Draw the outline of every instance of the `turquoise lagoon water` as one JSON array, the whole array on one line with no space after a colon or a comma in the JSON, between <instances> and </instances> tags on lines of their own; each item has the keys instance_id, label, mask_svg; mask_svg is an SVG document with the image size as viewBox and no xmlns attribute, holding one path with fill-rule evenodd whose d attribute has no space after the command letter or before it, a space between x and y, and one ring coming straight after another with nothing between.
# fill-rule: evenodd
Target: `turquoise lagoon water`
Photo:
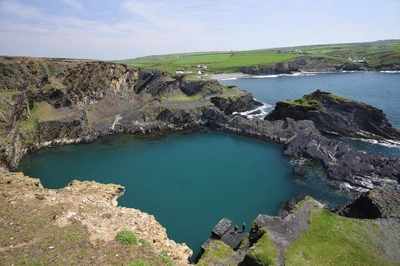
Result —
<instances>
[{"instance_id":1,"label":"turquoise lagoon water","mask_svg":"<svg viewBox=\"0 0 400 266\"><path fill-rule=\"evenodd\" d=\"M347 202L350 196L331 187L322 169L314 166L307 167L309 174L308 180L297 179L292 173L292 163L282 155L282 146L275 144L210 130L204 128L195 131L167 134L149 138L125 134L120 134L97 140L90 144L74 145L42 150L34 154L24 157L18 169L33 177L39 177L46 188L60 188L65 186L72 180L94 180L99 182L120 184L126 186L126 192L118 201L121 206L136 208L154 215L159 222L165 227L170 238L181 243L186 243L194 252L193 260L200 250L201 244L209 237L211 229L224 216L240 225L243 221L250 225L252 220L260 213L275 215L285 200L300 194L308 194L321 201L332 206ZM393 99L400 99L399 94L400 75L394 75L374 73L358 73L356 74L320 74L315 76L267 78L263 79L244 79L221 81L226 84L235 84L252 93L260 101L273 105L280 99L297 98L318 89L327 90L347 97L351 96L334 89L341 86L346 87L342 91L350 94L354 84L370 79L369 84L377 77L380 81L375 84L387 82L386 77L395 77L396 82L388 91L376 93L376 98L389 98L389 103L377 105L387 113L390 120L399 113L398 103L393 103ZM374 147L383 153L399 154L399 148L389 148L378 145ZM377 100L367 96L370 101L359 99L367 89L363 88L351 98L370 103Z\"/></svg>"}]
</instances>

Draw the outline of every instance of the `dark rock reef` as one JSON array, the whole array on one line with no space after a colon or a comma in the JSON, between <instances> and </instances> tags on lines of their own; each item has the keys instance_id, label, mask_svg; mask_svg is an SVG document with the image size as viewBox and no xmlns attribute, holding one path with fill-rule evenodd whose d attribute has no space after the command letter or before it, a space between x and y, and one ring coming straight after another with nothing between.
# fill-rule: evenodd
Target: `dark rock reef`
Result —
<instances>
[{"instance_id":1,"label":"dark rock reef","mask_svg":"<svg viewBox=\"0 0 400 266\"><path fill-rule=\"evenodd\" d=\"M280 120L288 117L297 120L309 120L313 121L317 129L323 133L328 134L332 134L347 137L375 139L381 140L386 139L400 141L400 133L390 124L382 110L376 108L366 104L358 102L334 95L328 92L318 90L310 94L304 95L301 99L281 101L277 103L275 109L264 118L267 120Z\"/></svg>"}]
</instances>

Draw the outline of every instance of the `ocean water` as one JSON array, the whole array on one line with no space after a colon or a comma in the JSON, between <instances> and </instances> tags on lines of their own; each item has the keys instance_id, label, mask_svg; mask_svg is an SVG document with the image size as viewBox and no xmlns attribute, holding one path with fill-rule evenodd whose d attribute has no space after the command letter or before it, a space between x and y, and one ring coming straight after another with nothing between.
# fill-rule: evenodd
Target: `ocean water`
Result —
<instances>
[{"instance_id":1,"label":"ocean water","mask_svg":"<svg viewBox=\"0 0 400 266\"><path fill-rule=\"evenodd\" d=\"M126 186L126 192L118 201L121 206L136 208L153 215L165 227L170 238L180 243L186 243L194 252L193 261L200 250L201 244L210 236L210 232L217 222L224 217L228 218L239 225L244 222L250 227L251 221L260 213L275 215L286 199L303 194L308 194L328 205L333 206L346 203L352 196L331 187L321 166L307 165L308 179L296 178L292 173L293 163L282 155L282 146L275 144L202 128L199 130L145 137L126 134L119 134L100 139L90 144L74 145L42 150L34 154L24 157L17 171L21 171L30 176L40 178L43 185L48 188L60 188L66 186L71 180L94 180L99 182L120 184ZM399 99L400 87L400 75L387 76L377 73L358 73L356 74L320 74L315 76L267 78L263 79L244 79L220 81L225 84L235 84L252 93L259 100L272 106L280 99L297 98L318 89L324 90L355 99L362 100L334 90L343 85L344 93L354 89L354 83L362 82L370 84L375 78L379 79L375 88L380 91L375 97L380 96L382 101L390 92L389 103L380 105L390 118L400 111L393 98ZM395 154L400 150L379 145L374 147L381 150L388 149ZM395 77L390 90L387 86L377 87L382 84ZM352 93L358 96L369 90L359 85L361 91Z\"/></svg>"},{"instance_id":2,"label":"ocean water","mask_svg":"<svg viewBox=\"0 0 400 266\"><path fill-rule=\"evenodd\" d=\"M219 82L224 85L235 85L244 90L251 92L256 99L265 104L263 116L273 109L277 101L281 100L301 98L303 95L311 93L317 90L327 91L337 95L345 97L369 104L384 111L389 121L396 129L400 130L400 73L374 72L350 72L346 73L310 73L298 75L286 75L280 76L276 75L260 77L236 79L222 80ZM400 157L400 149L398 145L382 145L369 142L343 139L343 141L359 149L367 151L379 153L383 155Z\"/></svg>"}]
</instances>

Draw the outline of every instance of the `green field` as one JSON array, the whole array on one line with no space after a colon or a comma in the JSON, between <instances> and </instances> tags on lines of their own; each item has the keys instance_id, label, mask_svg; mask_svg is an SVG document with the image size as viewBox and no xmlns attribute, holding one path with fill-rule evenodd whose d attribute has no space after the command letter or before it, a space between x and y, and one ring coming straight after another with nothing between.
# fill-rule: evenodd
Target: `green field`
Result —
<instances>
[{"instance_id":1,"label":"green field","mask_svg":"<svg viewBox=\"0 0 400 266\"><path fill-rule=\"evenodd\" d=\"M214 52L173 54L165 55L156 55L118 61L125 64L142 68L156 68L169 71L173 73L178 70L195 73L200 70L204 73L213 74L217 72L231 73L240 71L240 67L259 66L270 66L276 63L283 63L290 62L298 58L317 58L324 61L324 64L330 65L351 63L347 58L366 59L368 69L379 69L383 67L392 67L396 65L400 65L400 40L388 40L382 41L359 43L335 44L292 47L244 51ZM197 65L205 65L208 69L199 69Z\"/></svg>"}]
</instances>

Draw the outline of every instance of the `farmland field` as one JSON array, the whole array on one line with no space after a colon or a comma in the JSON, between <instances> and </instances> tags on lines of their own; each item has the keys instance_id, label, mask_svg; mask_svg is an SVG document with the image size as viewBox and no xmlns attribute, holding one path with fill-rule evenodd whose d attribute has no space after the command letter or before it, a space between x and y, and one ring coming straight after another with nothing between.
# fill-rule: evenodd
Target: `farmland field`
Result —
<instances>
[{"instance_id":1,"label":"farmland field","mask_svg":"<svg viewBox=\"0 0 400 266\"><path fill-rule=\"evenodd\" d=\"M326 65L345 64L351 64L348 58L366 60L366 67L373 70L385 67L400 67L400 40L387 40L382 41L359 43L335 44L291 47L255 50L249 51L204 52L189 53L162 55L156 55L118 61L120 63L143 68L155 68L174 72L178 70L196 74L200 69L202 73L209 73L224 72L228 73L240 71L240 67L257 66L270 66L279 63L291 62L297 58L304 58L311 59L316 58L321 61ZM198 69L199 65L208 67L206 68Z\"/></svg>"}]
</instances>

